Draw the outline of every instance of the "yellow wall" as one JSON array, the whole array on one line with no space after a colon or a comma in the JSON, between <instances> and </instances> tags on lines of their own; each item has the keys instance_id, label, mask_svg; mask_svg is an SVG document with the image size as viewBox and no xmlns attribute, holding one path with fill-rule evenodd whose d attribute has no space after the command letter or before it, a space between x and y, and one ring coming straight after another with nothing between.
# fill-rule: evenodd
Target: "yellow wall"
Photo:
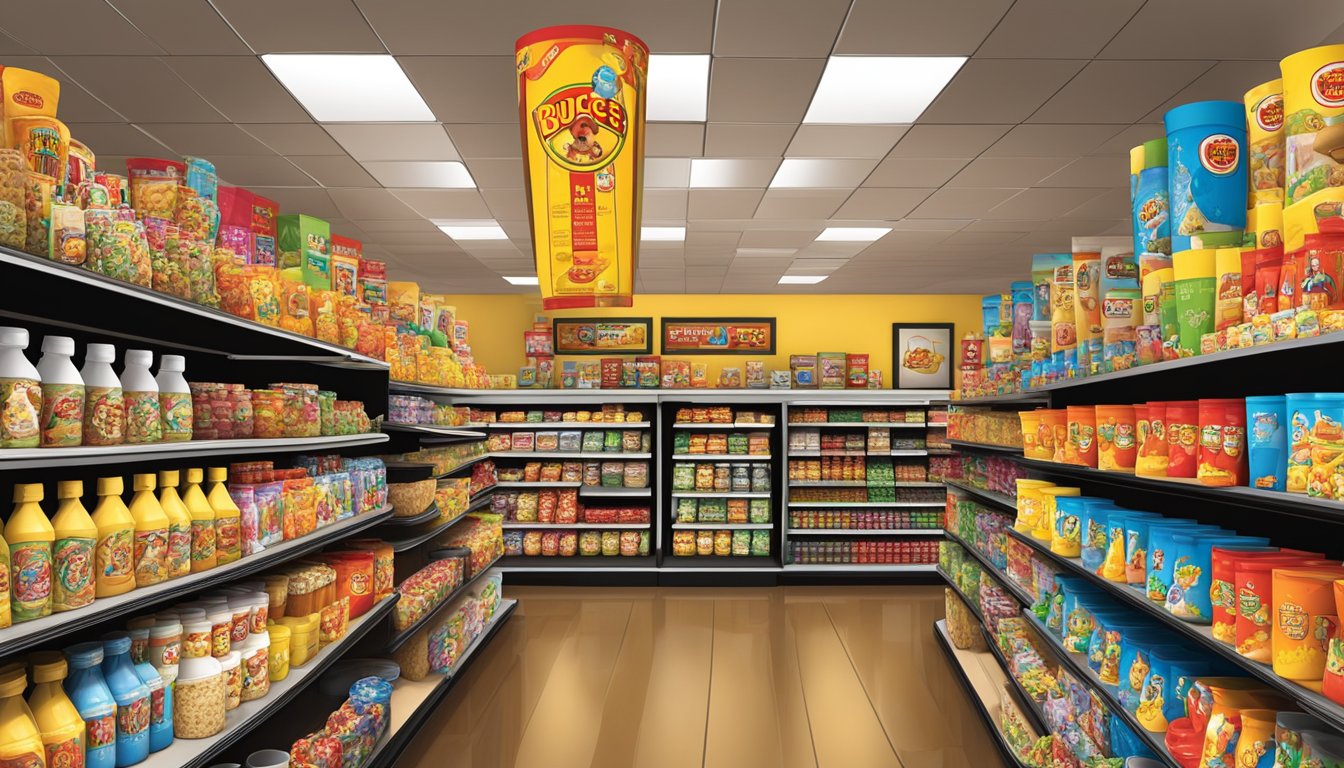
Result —
<instances>
[{"instance_id":1,"label":"yellow wall","mask_svg":"<svg viewBox=\"0 0 1344 768\"><path fill-rule=\"evenodd\" d=\"M788 368L788 355L827 352L869 353L871 369L882 370L886 388L892 382L891 323L954 322L954 339L981 326L979 295L742 295L720 294L688 295L637 295L634 307L555 311L546 315L562 317L625 316L654 318L653 333L659 334L661 316L776 317L776 356L702 355L669 355L673 358L709 363L711 383L715 382L722 366L742 366L747 359L765 359L767 370ZM514 372L523 361L522 332L530 328L534 315L541 314L539 297L512 295L464 295L452 297L460 318L470 322L470 341L474 355L492 373ZM955 365L957 349L942 350ZM660 354L659 340L655 337L652 353Z\"/></svg>"}]
</instances>

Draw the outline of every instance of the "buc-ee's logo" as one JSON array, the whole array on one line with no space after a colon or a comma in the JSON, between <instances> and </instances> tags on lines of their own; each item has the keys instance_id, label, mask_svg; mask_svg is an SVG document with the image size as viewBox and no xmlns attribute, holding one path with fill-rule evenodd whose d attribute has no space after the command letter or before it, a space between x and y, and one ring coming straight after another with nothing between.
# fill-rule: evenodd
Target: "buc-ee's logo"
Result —
<instances>
[{"instance_id":1,"label":"buc-ee's logo","mask_svg":"<svg viewBox=\"0 0 1344 768\"><path fill-rule=\"evenodd\" d=\"M1214 134L1204 138L1199 147L1199 156L1201 163L1206 170L1216 175L1224 175L1231 174L1236 170L1240 153L1240 146L1236 139L1226 134Z\"/></svg>"},{"instance_id":2,"label":"buc-ee's logo","mask_svg":"<svg viewBox=\"0 0 1344 768\"><path fill-rule=\"evenodd\" d=\"M1337 61L1323 66L1314 73L1311 80L1311 90L1313 98L1324 107L1333 108L1344 106L1344 61Z\"/></svg>"},{"instance_id":3,"label":"buc-ee's logo","mask_svg":"<svg viewBox=\"0 0 1344 768\"><path fill-rule=\"evenodd\" d=\"M42 109L44 106L44 100L42 96L36 93L24 90L11 93L11 99L15 104L34 109Z\"/></svg>"},{"instance_id":4,"label":"buc-ee's logo","mask_svg":"<svg viewBox=\"0 0 1344 768\"><path fill-rule=\"evenodd\" d=\"M1283 99L1282 94L1275 93L1267 96L1260 100L1254 110L1256 121L1259 128L1268 132L1277 131L1282 127L1284 118Z\"/></svg>"},{"instance_id":5,"label":"buc-ee's logo","mask_svg":"<svg viewBox=\"0 0 1344 768\"><path fill-rule=\"evenodd\" d=\"M609 165L619 154L624 145L628 128L628 116L624 105L618 101L596 95L591 84L576 84L561 88L548 96L532 112L539 138L549 156L561 166L571 171L592 172Z\"/></svg>"}]
</instances>

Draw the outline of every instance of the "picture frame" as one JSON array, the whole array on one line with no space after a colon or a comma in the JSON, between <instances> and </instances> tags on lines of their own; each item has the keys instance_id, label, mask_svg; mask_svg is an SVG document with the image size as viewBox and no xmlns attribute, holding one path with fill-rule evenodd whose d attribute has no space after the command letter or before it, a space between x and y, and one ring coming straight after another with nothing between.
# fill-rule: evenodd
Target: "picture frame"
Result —
<instances>
[{"instance_id":1,"label":"picture frame","mask_svg":"<svg viewBox=\"0 0 1344 768\"><path fill-rule=\"evenodd\" d=\"M766 356L776 354L776 317L664 317L661 321L661 349L663 355L739 355Z\"/></svg>"},{"instance_id":2,"label":"picture frame","mask_svg":"<svg viewBox=\"0 0 1344 768\"><path fill-rule=\"evenodd\" d=\"M952 389L957 354L954 323L892 323L892 389Z\"/></svg>"},{"instance_id":3,"label":"picture frame","mask_svg":"<svg viewBox=\"0 0 1344 768\"><path fill-rule=\"evenodd\" d=\"M647 355L652 353L653 345L652 339L653 321L651 317L568 317L553 319L552 325L556 355L586 355L601 356L624 355Z\"/></svg>"}]
</instances>

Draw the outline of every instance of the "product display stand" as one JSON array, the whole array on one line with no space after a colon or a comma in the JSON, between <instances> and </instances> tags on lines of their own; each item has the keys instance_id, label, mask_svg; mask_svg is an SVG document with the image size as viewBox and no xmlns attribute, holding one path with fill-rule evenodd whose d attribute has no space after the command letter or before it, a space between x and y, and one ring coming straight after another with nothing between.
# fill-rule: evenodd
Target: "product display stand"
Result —
<instances>
[{"instance_id":1,"label":"product display stand","mask_svg":"<svg viewBox=\"0 0 1344 768\"><path fill-rule=\"evenodd\" d=\"M1018 759L997 726L1002 700L1000 693L1007 682L1007 676L990 653L957 649L948 635L944 619L933 624L933 633L939 647L944 653L965 694L984 722L1005 765L1021 767L1023 763Z\"/></svg>"}]
</instances>

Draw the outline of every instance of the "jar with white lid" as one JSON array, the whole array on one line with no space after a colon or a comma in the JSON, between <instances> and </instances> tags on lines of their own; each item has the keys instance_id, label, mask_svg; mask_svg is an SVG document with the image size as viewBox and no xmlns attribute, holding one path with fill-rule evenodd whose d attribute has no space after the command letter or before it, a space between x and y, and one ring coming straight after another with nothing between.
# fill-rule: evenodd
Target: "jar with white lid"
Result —
<instances>
[{"instance_id":1,"label":"jar with white lid","mask_svg":"<svg viewBox=\"0 0 1344 768\"><path fill-rule=\"evenodd\" d=\"M182 645L183 625L174 617L169 617L161 614L156 617L156 624L149 630L149 661L162 675L166 683L171 684L177 679L182 653Z\"/></svg>"},{"instance_id":2,"label":"jar with white lid","mask_svg":"<svg viewBox=\"0 0 1344 768\"><path fill-rule=\"evenodd\" d=\"M232 651L223 658L218 660L222 670L225 688L225 710L232 710L238 707L241 702L242 681L241 654L237 651Z\"/></svg>"},{"instance_id":3,"label":"jar with white lid","mask_svg":"<svg viewBox=\"0 0 1344 768\"><path fill-rule=\"evenodd\" d=\"M215 605L208 609L207 618L211 625L211 655L216 658L220 658L231 650L232 614L226 603L221 606Z\"/></svg>"},{"instance_id":4,"label":"jar with white lid","mask_svg":"<svg viewBox=\"0 0 1344 768\"><path fill-rule=\"evenodd\" d=\"M242 682L241 701L251 701L265 696L270 690L268 656L270 643L269 632L251 635L240 650L240 661L242 673Z\"/></svg>"},{"instance_id":5,"label":"jar with white lid","mask_svg":"<svg viewBox=\"0 0 1344 768\"><path fill-rule=\"evenodd\" d=\"M250 626L249 630L251 634L259 634L266 631L268 626L270 597L265 591L260 590L249 593L250 609Z\"/></svg>"},{"instance_id":6,"label":"jar with white lid","mask_svg":"<svg viewBox=\"0 0 1344 768\"><path fill-rule=\"evenodd\" d=\"M236 645L242 643L250 632L251 622L252 602L249 596L242 595L231 595L228 602L231 615L231 644Z\"/></svg>"},{"instance_id":7,"label":"jar with white lid","mask_svg":"<svg viewBox=\"0 0 1344 768\"><path fill-rule=\"evenodd\" d=\"M183 659L178 671L178 678L175 685L175 708L173 714L174 733L178 737L188 739L208 738L222 731L225 726L225 678L220 662L211 657Z\"/></svg>"},{"instance_id":8,"label":"jar with white lid","mask_svg":"<svg viewBox=\"0 0 1344 768\"><path fill-rule=\"evenodd\" d=\"M203 616L183 619L182 654L182 659L207 657L212 656L212 626L210 621Z\"/></svg>"}]
</instances>

